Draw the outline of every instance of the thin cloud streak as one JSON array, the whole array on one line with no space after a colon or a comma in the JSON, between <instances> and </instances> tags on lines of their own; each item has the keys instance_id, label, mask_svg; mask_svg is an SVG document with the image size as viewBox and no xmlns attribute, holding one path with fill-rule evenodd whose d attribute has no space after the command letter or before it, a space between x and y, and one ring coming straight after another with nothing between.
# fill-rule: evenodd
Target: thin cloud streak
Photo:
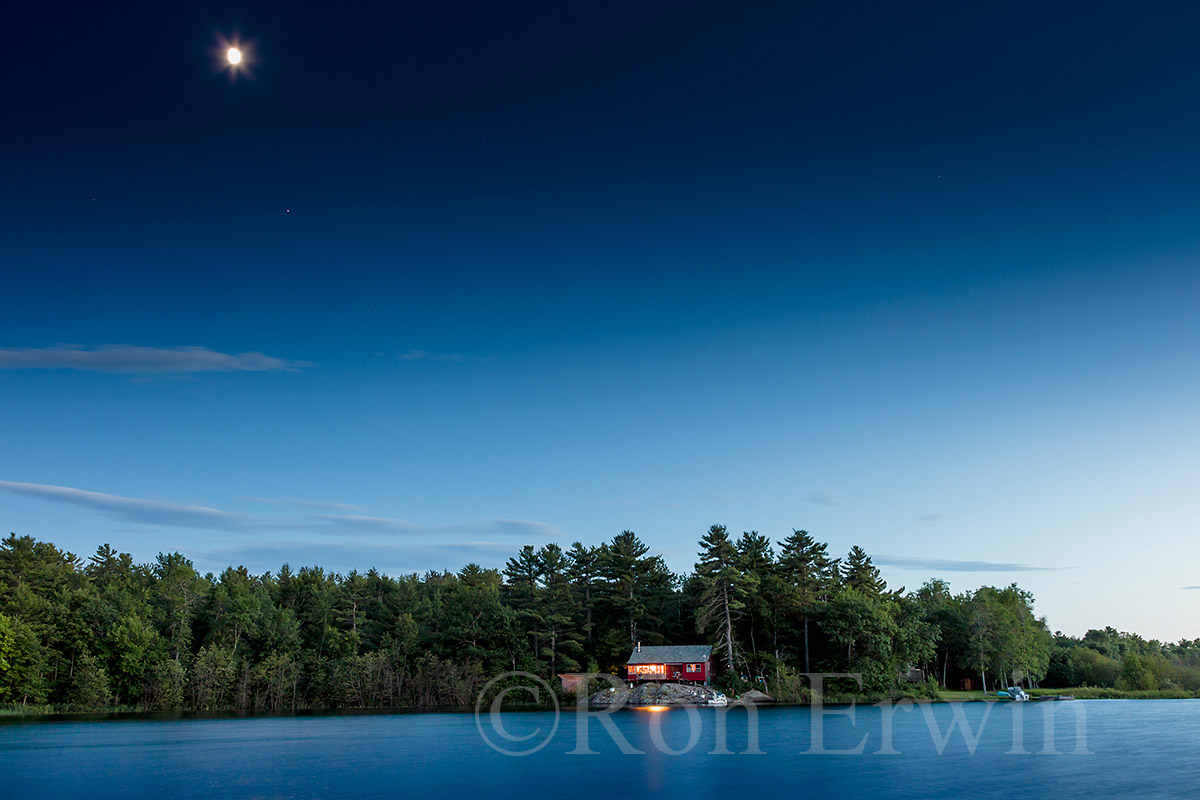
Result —
<instances>
[{"instance_id":1,"label":"thin cloud streak","mask_svg":"<svg viewBox=\"0 0 1200 800\"><path fill-rule=\"evenodd\" d=\"M148 525L158 525L228 531L246 530L254 524L254 517L207 507L131 498L68 487L7 481L0 481L0 490L14 494L87 508L119 521Z\"/></svg>"},{"instance_id":2,"label":"thin cloud streak","mask_svg":"<svg viewBox=\"0 0 1200 800\"><path fill-rule=\"evenodd\" d=\"M150 347L127 345L78 346L59 345L45 348L16 348L0 349L0 369L69 369L81 371L126 374L178 374L212 372L258 372L297 371L312 364L265 355L259 351L229 354L198 346L176 347Z\"/></svg>"},{"instance_id":3,"label":"thin cloud streak","mask_svg":"<svg viewBox=\"0 0 1200 800\"><path fill-rule=\"evenodd\" d=\"M530 540L548 540L562 535L553 525L531 520L509 519L490 519L439 526L422 525L399 519L348 514L313 515L301 517L263 517L200 506L132 498L68 487L0 480L0 491L89 509L115 520L139 525L253 533L270 532L308 532L324 535L340 535L350 532L374 534L399 534L409 537L429 536L514 537Z\"/></svg>"},{"instance_id":4,"label":"thin cloud streak","mask_svg":"<svg viewBox=\"0 0 1200 800\"><path fill-rule=\"evenodd\" d=\"M604 506L635 508L679 509L683 507L680 503L657 501L619 500L608 500L603 502Z\"/></svg>"},{"instance_id":5,"label":"thin cloud streak","mask_svg":"<svg viewBox=\"0 0 1200 800\"><path fill-rule=\"evenodd\" d=\"M901 569L940 572L1007 572L1052 571L1066 569L1061 567L1041 567L1018 563L991 562L880 555L872 557L872 561L877 565L897 567Z\"/></svg>"},{"instance_id":6,"label":"thin cloud streak","mask_svg":"<svg viewBox=\"0 0 1200 800\"><path fill-rule=\"evenodd\" d=\"M316 501L294 498L275 498L253 497L244 496L238 499L248 502L267 505L289 505L303 508L320 509L332 511L359 512L365 510L357 505L332 502Z\"/></svg>"},{"instance_id":7,"label":"thin cloud streak","mask_svg":"<svg viewBox=\"0 0 1200 800\"><path fill-rule=\"evenodd\" d=\"M557 528L548 524L530 520L510 519L494 519L475 522L440 526L423 526L405 520L357 515L322 515L315 518L331 529L378 533L429 534L435 535L516 536L525 538L548 539L561 535Z\"/></svg>"},{"instance_id":8,"label":"thin cloud streak","mask_svg":"<svg viewBox=\"0 0 1200 800\"><path fill-rule=\"evenodd\" d=\"M399 359L407 361L433 360L440 361L460 361L464 360L464 356L457 354L436 354L418 349L413 349L398 356Z\"/></svg>"},{"instance_id":9,"label":"thin cloud streak","mask_svg":"<svg viewBox=\"0 0 1200 800\"><path fill-rule=\"evenodd\" d=\"M1194 585L1192 586L1188 586L1180 587L1182 591L1183 590L1200 590L1200 585Z\"/></svg>"},{"instance_id":10,"label":"thin cloud streak","mask_svg":"<svg viewBox=\"0 0 1200 800\"><path fill-rule=\"evenodd\" d=\"M840 501L836 498L832 492L826 491L814 491L807 494L807 499L811 502L815 504L831 507L835 507L840 505Z\"/></svg>"},{"instance_id":11,"label":"thin cloud streak","mask_svg":"<svg viewBox=\"0 0 1200 800\"><path fill-rule=\"evenodd\" d=\"M415 525L400 519L365 516L361 515L319 515L312 518L322 524L346 530L363 531L381 533L411 533L419 528Z\"/></svg>"}]
</instances>

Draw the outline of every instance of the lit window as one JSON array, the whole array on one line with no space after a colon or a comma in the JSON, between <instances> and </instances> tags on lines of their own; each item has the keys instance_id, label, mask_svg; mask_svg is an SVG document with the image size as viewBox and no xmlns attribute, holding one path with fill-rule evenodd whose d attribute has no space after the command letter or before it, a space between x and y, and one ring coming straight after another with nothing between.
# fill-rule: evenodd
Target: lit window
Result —
<instances>
[{"instance_id":1,"label":"lit window","mask_svg":"<svg viewBox=\"0 0 1200 800\"><path fill-rule=\"evenodd\" d=\"M666 670L664 664L638 664L636 665L630 665L631 670L634 674L641 675L655 675L664 674Z\"/></svg>"}]
</instances>

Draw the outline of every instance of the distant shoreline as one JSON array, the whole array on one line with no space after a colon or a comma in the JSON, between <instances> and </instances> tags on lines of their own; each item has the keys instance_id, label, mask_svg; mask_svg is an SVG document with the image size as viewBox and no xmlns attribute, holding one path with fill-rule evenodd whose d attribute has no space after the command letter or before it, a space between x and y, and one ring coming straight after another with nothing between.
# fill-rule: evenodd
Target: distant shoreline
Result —
<instances>
[{"instance_id":1,"label":"distant shoreline","mask_svg":"<svg viewBox=\"0 0 1200 800\"><path fill-rule=\"evenodd\" d=\"M298 709L286 711L204 710L148 711L126 707L112 707L101 710L77 711L47 706L10 706L0 706L0 723L15 722L157 720L256 719L305 717L425 714L463 714L476 713L474 707L419 707ZM1092 687L1075 687L1064 689L1035 689L1030 693L1035 697L1055 695L1072 696L1075 701L1098 700L1200 700L1200 694L1168 690L1125 691ZM889 699L897 703L905 701L941 704L953 703L1010 702L981 692L947 690L935 698L889 697L885 695L828 695L822 706L874 705ZM812 702L773 702L754 705L759 709L812 707ZM554 705L515 705L502 710L515 713L554 710ZM697 705L664 704L669 708L705 708ZM643 706L627 705L617 710L636 710ZM589 706L593 710L602 710L605 706ZM570 710L574 707L563 705L562 710Z\"/></svg>"}]
</instances>

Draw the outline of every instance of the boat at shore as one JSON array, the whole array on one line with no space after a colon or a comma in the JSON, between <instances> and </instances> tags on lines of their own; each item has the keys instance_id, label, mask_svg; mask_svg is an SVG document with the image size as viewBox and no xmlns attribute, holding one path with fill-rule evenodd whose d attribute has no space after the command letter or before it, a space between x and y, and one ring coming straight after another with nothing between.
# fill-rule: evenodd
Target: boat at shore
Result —
<instances>
[{"instance_id":1,"label":"boat at shore","mask_svg":"<svg viewBox=\"0 0 1200 800\"><path fill-rule=\"evenodd\" d=\"M995 699L1000 701L1015 702L1028 702L1069 701L1075 699L1073 695L1050 695L1032 696L1020 687L1013 686L1005 690L1000 690L996 692Z\"/></svg>"}]
</instances>

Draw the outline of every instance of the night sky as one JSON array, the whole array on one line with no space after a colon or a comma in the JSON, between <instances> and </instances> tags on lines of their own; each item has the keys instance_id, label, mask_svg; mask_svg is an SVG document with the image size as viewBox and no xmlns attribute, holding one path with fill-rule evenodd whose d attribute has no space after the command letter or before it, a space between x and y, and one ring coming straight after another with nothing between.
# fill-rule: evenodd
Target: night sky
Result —
<instances>
[{"instance_id":1,"label":"night sky","mask_svg":"<svg viewBox=\"0 0 1200 800\"><path fill-rule=\"evenodd\" d=\"M143 559L180 549L204 572L242 563L259 573L287 563L401 572L500 564L522 544L599 542L632 528L678 571L691 569L698 539L713 522L778 538L803 527L841 554L857 543L873 554L893 588L943 576L957 590L1016 582L1034 592L1051 628L1076 634L1105 624L1165 639L1200 637L1200 358L1200 5L1193 3L722 3L525 2L100 4L10 0L0 12L0 277L0 527L88 555L103 541ZM221 63L229 42L246 52L241 70Z\"/></svg>"}]
</instances>

